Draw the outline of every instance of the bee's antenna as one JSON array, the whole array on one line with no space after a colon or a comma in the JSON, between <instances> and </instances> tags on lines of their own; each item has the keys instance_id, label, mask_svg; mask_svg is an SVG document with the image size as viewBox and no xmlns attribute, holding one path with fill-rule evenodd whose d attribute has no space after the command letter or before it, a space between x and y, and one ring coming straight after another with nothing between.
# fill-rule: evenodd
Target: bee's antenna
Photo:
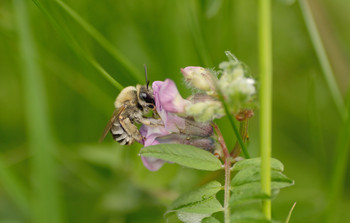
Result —
<instances>
[{"instance_id":1,"label":"bee's antenna","mask_svg":"<svg viewBox=\"0 0 350 223\"><path fill-rule=\"evenodd\" d=\"M148 90L149 83L147 73L147 67L145 63L144 66L145 72L146 86Z\"/></svg>"}]
</instances>

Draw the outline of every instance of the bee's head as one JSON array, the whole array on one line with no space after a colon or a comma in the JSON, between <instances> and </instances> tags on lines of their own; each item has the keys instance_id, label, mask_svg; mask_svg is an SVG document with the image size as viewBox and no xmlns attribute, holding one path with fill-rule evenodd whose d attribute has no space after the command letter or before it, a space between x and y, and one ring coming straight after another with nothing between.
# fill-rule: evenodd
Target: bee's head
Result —
<instances>
[{"instance_id":1,"label":"bee's head","mask_svg":"<svg viewBox=\"0 0 350 223\"><path fill-rule=\"evenodd\" d=\"M155 109L155 103L154 99L153 92L152 88L151 88L146 85L137 85L136 87L137 91L137 95L139 104L144 108L146 108L146 110L151 109Z\"/></svg>"}]
</instances>

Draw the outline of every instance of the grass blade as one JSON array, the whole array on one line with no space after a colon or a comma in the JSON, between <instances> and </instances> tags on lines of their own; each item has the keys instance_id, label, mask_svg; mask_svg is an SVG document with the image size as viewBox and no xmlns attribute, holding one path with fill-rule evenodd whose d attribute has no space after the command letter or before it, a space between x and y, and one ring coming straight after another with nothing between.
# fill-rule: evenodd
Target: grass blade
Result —
<instances>
[{"instance_id":1,"label":"grass blade","mask_svg":"<svg viewBox=\"0 0 350 223\"><path fill-rule=\"evenodd\" d=\"M336 82L334 74L329 61L316 25L309 6L306 0L299 0L299 4L310 36L312 42L321 67L323 72L323 74L329 89L338 111L342 119L345 120L347 115L346 110L342 96Z\"/></svg>"},{"instance_id":2,"label":"grass blade","mask_svg":"<svg viewBox=\"0 0 350 223\"><path fill-rule=\"evenodd\" d=\"M111 76L108 72L104 70L100 64L91 56L90 56L85 52L82 49L77 42L70 33L70 32L60 25L59 24L55 18L53 18L46 8L37 0L33 0L33 1L42 12L48 17L50 21L53 25L63 36L67 42L79 57L83 57L86 60L98 71L102 74L104 78L117 88L117 89L121 91L124 87Z\"/></svg>"},{"instance_id":3,"label":"grass blade","mask_svg":"<svg viewBox=\"0 0 350 223\"><path fill-rule=\"evenodd\" d=\"M122 53L117 50L113 44L109 41L99 32L91 25L87 22L81 17L71 8L63 2L59 0L54 1L69 15L94 39L109 53L121 64L126 68L135 79L138 83L142 83L143 79L140 77L142 76L128 60Z\"/></svg>"},{"instance_id":4,"label":"grass blade","mask_svg":"<svg viewBox=\"0 0 350 223\"><path fill-rule=\"evenodd\" d=\"M327 218L326 222L335 222L335 217L338 216L339 205L342 199L341 195L344 191L344 187L347 168L349 158L350 148L350 89L347 96L348 100L346 120L340 128L340 132L338 138L335 149L334 164L330 181L330 187L328 207L327 214Z\"/></svg>"},{"instance_id":5,"label":"grass blade","mask_svg":"<svg viewBox=\"0 0 350 223\"><path fill-rule=\"evenodd\" d=\"M197 17L199 9L197 1L188 1L188 6L186 10L187 17L189 28L192 34L193 40L198 53L198 55L202 61L204 65L204 67L212 67L213 63L210 55L207 49L207 47L202 33L200 24Z\"/></svg>"},{"instance_id":6,"label":"grass blade","mask_svg":"<svg viewBox=\"0 0 350 223\"><path fill-rule=\"evenodd\" d=\"M37 63L37 53L33 37L30 26L30 19L27 8L27 1L15 0L13 2L19 36L19 49L21 57L22 72L22 76L24 87L24 101L26 101L26 115L28 140L29 147L33 156L31 162L31 166L33 185L32 222L41 223L48 223L46 222L58 223L63 222L63 215L60 204L56 171L56 164L52 154L55 146L53 142L53 138L51 132L51 128L48 122L47 102L43 79L41 71Z\"/></svg>"},{"instance_id":7,"label":"grass blade","mask_svg":"<svg viewBox=\"0 0 350 223\"><path fill-rule=\"evenodd\" d=\"M30 206L29 195L27 189L23 185L17 178L14 173L13 173L6 167L2 158L0 158L0 177L1 183L6 192L8 193L15 203L26 216L30 213Z\"/></svg>"}]
</instances>

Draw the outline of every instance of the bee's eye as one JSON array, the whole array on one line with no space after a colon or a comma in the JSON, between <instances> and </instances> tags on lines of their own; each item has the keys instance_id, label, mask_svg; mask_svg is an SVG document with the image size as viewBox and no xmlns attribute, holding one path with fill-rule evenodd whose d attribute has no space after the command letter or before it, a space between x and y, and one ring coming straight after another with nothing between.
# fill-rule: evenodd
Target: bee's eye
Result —
<instances>
[{"instance_id":1,"label":"bee's eye","mask_svg":"<svg viewBox=\"0 0 350 223\"><path fill-rule=\"evenodd\" d=\"M142 100L146 100L147 96L147 94L143 92L141 94L140 92L140 97Z\"/></svg>"},{"instance_id":2,"label":"bee's eye","mask_svg":"<svg viewBox=\"0 0 350 223\"><path fill-rule=\"evenodd\" d=\"M148 103L153 104L155 103L153 98L148 94L144 92L141 92L139 96L140 98L141 99Z\"/></svg>"},{"instance_id":3,"label":"bee's eye","mask_svg":"<svg viewBox=\"0 0 350 223\"><path fill-rule=\"evenodd\" d=\"M151 104L147 106L150 108L153 109L154 107L155 106Z\"/></svg>"}]
</instances>

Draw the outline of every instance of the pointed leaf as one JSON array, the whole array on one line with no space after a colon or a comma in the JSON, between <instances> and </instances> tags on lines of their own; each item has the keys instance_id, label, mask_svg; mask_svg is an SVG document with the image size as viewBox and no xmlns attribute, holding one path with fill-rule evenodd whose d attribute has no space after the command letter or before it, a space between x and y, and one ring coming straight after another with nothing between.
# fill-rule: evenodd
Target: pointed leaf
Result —
<instances>
[{"instance_id":1,"label":"pointed leaf","mask_svg":"<svg viewBox=\"0 0 350 223\"><path fill-rule=\"evenodd\" d=\"M213 217L209 217L204 219L203 218L202 223L220 223L220 221Z\"/></svg>"},{"instance_id":2,"label":"pointed leaf","mask_svg":"<svg viewBox=\"0 0 350 223\"><path fill-rule=\"evenodd\" d=\"M156 145L145 147L141 149L140 155L147 157L153 157L161 159L167 161L176 163L186 167L202 170L213 171L218 170L223 168L221 163L219 159L209 152L199 148L193 146L180 144L160 144Z\"/></svg>"},{"instance_id":3,"label":"pointed leaf","mask_svg":"<svg viewBox=\"0 0 350 223\"><path fill-rule=\"evenodd\" d=\"M178 212L177 215L178 219L182 221L182 222L189 223L201 223L203 218L210 216L210 214L198 214L194 213Z\"/></svg>"},{"instance_id":4,"label":"pointed leaf","mask_svg":"<svg viewBox=\"0 0 350 223\"><path fill-rule=\"evenodd\" d=\"M202 219L210 216L214 213L217 212L224 210L223 209L219 201L214 196L205 200L186 206L175 211L178 218L182 221L186 223L192 223L196 222L201 223Z\"/></svg>"},{"instance_id":5,"label":"pointed leaf","mask_svg":"<svg viewBox=\"0 0 350 223\"><path fill-rule=\"evenodd\" d=\"M259 199L269 199L274 197L279 193L279 189L293 185L293 183L287 182L271 182L271 197L261 191L261 186L260 182L252 182L254 183L249 183L238 186L233 187L232 190L232 194L230 200L230 204L235 203L243 201Z\"/></svg>"},{"instance_id":6,"label":"pointed leaf","mask_svg":"<svg viewBox=\"0 0 350 223\"><path fill-rule=\"evenodd\" d=\"M260 182L261 179L260 168L253 167L249 167L241 170L235 175L231 182L231 186L237 186L242 185L248 183L256 182ZM293 183L293 180L290 179L282 173L278 171L272 169L271 174L271 181L278 182L282 182Z\"/></svg>"},{"instance_id":7,"label":"pointed leaf","mask_svg":"<svg viewBox=\"0 0 350 223\"><path fill-rule=\"evenodd\" d=\"M198 189L182 195L177 199L173 202L169 208L169 211L178 209L184 206L192 204L209 198L213 196L222 189L222 187L220 183L216 181L213 181L199 188Z\"/></svg>"},{"instance_id":8,"label":"pointed leaf","mask_svg":"<svg viewBox=\"0 0 350 223\"><path fill-rule=\"evenodd\" d=\"M250 167L258 167L260 168L261 163L261 159L260 157L256 157L258 158L245 159L237 162L233 167L233 171L237 171ZM271 169L283 172L284 168L283 164L278 160L273 158L271 158Z\"/></svg>"},{"instance_id":9,"label":"pointed leaf","mask_svg":"<svg viewBox=\"0 0 350 223\"><path fill-rule=\"evenodd\" d=\"M205 214L209 214L209 216L212 214L223 210L223 208L221 204L216 198L214 195L213 197L211 197L202 201L197 202L190 205L185 206L177 210L176 209L176 213L184 213L182 212L190 213Z\"/></svg>"}]
</instances>

